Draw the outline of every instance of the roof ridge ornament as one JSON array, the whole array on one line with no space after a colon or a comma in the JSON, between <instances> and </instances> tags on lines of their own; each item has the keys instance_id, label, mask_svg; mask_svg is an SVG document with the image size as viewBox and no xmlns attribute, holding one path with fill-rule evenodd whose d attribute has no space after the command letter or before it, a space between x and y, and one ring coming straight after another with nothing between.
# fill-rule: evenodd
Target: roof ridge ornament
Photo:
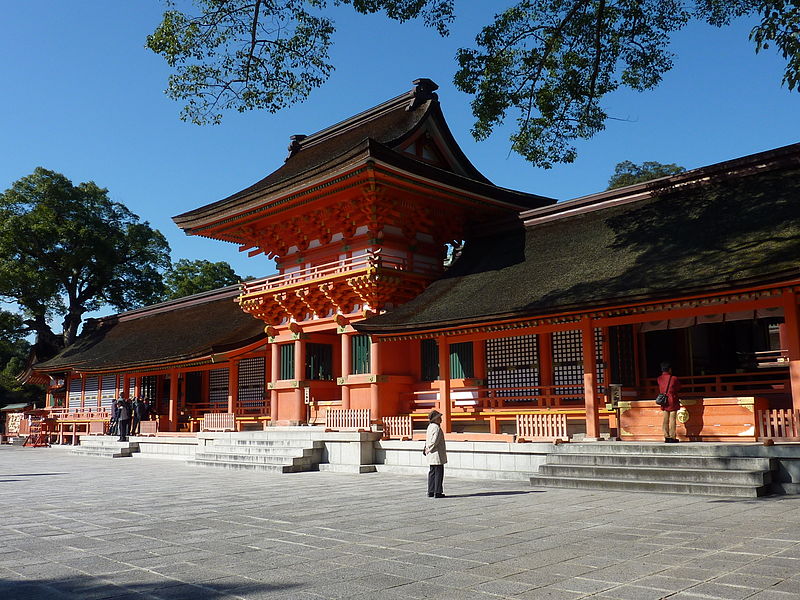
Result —
<instances>
[{"instance_id":1,"label":"roof ridge ornament","mask_svg":"<svg viewBox=\"0 0 800 600\"><path fill-rule=\"evenodd\" d=\"M438 96L435 92L439 87L435 82L428 78L418 78L413 81L414 88L412 91L412 98L406 108L406 111L412 111L428 100L437 100Z\"/></svg>"},{"instance_id":2,"label":"roof ridge ornament","mask_svg":"<svg viewBox=\"0 0 800 600\"><path fill-rule=\"evenodd\" d=\"M287 146L288 154L285 159L285 163L287 161L298 152L300 151L301 147L301 142L309 136L302 134L296 134L291 136L290 137L290 143L288 147Z\"/></svg>"}]
</instances>

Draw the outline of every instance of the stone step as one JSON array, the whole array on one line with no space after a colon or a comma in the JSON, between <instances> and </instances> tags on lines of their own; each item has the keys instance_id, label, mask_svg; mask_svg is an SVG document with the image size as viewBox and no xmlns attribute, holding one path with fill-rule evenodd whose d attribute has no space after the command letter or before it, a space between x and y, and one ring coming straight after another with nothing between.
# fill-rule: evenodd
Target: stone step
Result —
<instances>
[{"instance_id":1,"label":"stone step","mask_svg":"<svg viewBox=\"0 0 800 600\"><path fill-rule=\"evenodd\" d=\"M321 441L302 439L241 439L221 440L214 440L214 445L231 445L238 446L276 448L285 447L292 448L307 447L310 445L320 448L324 445Z\"/></svg>"},{"instance_id":2,"label":"stone step","mask_svg":"<svg viewBox=\"0 0 800 600\"><path fill-rule=\"evenodd\" d=\"M133 457L133 452L129 449L124 448L122 449L96 448L76 446L75 448L70 451L71 454L85 456L91 456L109 458L118 458Z\"/></svg>"},{"instance_id":3,"label":"stone step","mask_svg":"<svg viewBox=\"0 0 800 600\"><path fill-rule=\"evenodd\" d=\"M673 456L677 455L694 456L736 456L747 457L758 456L763 447L755 444L732 445L728 444L716 444L704 442L683 442L675 444L668 444L661 442L611 442L568 443L557 446L552 454L569 454L573 453L584 454L621 454L664 455Z\"/></svg>"},{"instance_id":4,"label":"stone step","mask_svg":"<svg viewBox=\"0 0 800 600\"><path fill-rule=\"evenodd\" d=\"M220 468L236 470L249 470L262 472L285 473L299 472L308 469L304 469L291 465L262 464L224 461L209 461L196 457L194 460L186 461L189 465L208 468Z\"/></svg>"},{"instance_id":5,"label":"stone step","mask_svg":"<svg viewBox=\"0 0 800 600\"><path fill-rule=\"evenodd\" d=\"M300 446L276 446L272 447L243 445L219 444L214 444L200 448L200 451L209 452L220 452L240 454L261 455L288 456L311 456L319 451L319 449Z\"/></svg>"},{"instance_id":6,"label":"stone step","mask_svg":"<svg viewBox=\"0 0 800 600\"><path fill-rule=\"evenodd\" d=\"M771 483L771 472L767 470L732 470L659 467L640 467L601 465L575 465L551 464L549 462L540 466L539 475L547 477L614 480L621 481L642 481L675 482L731 485L762 486Z\"/></svg>"},{"instance_id":7,"label":"stone step","mask_svg":"<svg viewBox=\"0 0 800 600\"><path fill-rule=\"evenodd\" d=\"M644 492L671 494L683 494L728 497L740 497L753 498L769 494L769 486L726 485L722 484L654 481L636 480L618 480L585 478L551 477L535 475L530 478L531 485L538 487L550 487L615 491Z\"/></svg>"},{"instance_id":8,"label":"stone step","mask_svg":"<svg viewBox=\"0 0 800 600\"><path fill-rule=\"evenodd\" d=\"M639 454L589 454L567 453L551 453L547 459L547 464L558 465L601 465L637 467L642 466L657 467L719 469L758 470L771 470L774 466L774 460L767 458L741 458L687 455Z\"/></svg>"},{"instance_id":9,"label":"stone step","mask_svg":"<svg viewBox=\"0 0 800 600\"><path fill-rule=\"evenodd\" d=\"M274 456L252 455L228 453L210 452L199 452L194 456L197 460L225 462L240 462L250 464L264 464L285 465L306 466L310 467L313 463L310 457L288 457Z\"/></svg>"}]
</instances>

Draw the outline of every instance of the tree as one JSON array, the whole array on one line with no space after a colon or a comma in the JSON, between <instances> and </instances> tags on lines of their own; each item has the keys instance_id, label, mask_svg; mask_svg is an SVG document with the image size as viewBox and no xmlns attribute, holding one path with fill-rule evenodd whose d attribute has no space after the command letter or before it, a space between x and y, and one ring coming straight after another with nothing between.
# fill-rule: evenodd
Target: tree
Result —
<instances>
[{"instance_id":1,"label":"tree","mask_svg":"<svg viewBox=\"0 0 800 600\"><path fill-rule=\"evenodd\" d=\"M673 163L667 164L651 161L645 161L640 166L630 161L624 161L617 164L613 175L609 180L607 190L614 189L680 173L685 172L685 168Z\"/></svg>"},{"instance_id":2,"label":"tree","mask_svg":"<svg viewBox=\"0 0 800 600\"><path fill-rule=\"evenodd\" d=\"M163 295L162 273L169 265L169 246L164 236L122 205L109 199L108 192L91 181L74 186L64 175L39 167L30 175L19 180L0 195L0 299L17 302L25 317L25 325L37 334L37 344L49 344L54 350L73 343L84 314L106 304L124 310L158 301ZM56 316L63 317L62 333L57 335L48 324Z\"/></svg>"},{"instance_id":3,"label":"tree","mask_svg":"<svg viewBox=\"0 0 800 600\"><path fill-rule=\"evenodd\" d=\"M516 118L516 130L511 136L511 148L537 166L548 168L554 163L574 161L577 155L573 141L590 138L603 129L609 116L600 104L606 95L624 86L639 91L655 88L672 65L671 36L693 20L720 27L728 25L734 17L749 15L761 18L750 34L757 52L775 46L787 63L782 82L791 90L800 89L800 4L795 0L521 0L499 14L476 37L477 48L461 48L457 54L458 69L453 80L457 88L473 96L472 109L476 120L472 133L477 140L485 139L511 112ZM322 15L331 0L192 0L200 14L194 17L172 8L146 43L150 49L163 56L176 71L169 79L168 96L186 102L181 118L200 124L220 121L223 109L275 111L306 98L312 89L324 84L333 69L328 54L335 28L333 21ZM455 0L332 0L334 4L348 4L361 14L385 11L388 17L402 22L418 17L445 36L454 17Z\"/></svg>"},{"instance_id":4,"label":"tree","mask_svg":"<svg viewBox=\"0 0 800 600\"><path fill-rule=\"evenodd\" d=\"M24 337L27 329L21 316L4 310L0 310L0 406L17 402L34 402L43 398L43 390L37 386L23 384L17 380L17 376L23 371L30 349L30 345Z\"/></svg>"},{"instance_id":5,"label":"tree","mask_svg":"<svg viewBox=\"0 0 800 600\"><path fill-rule=\"evenodd\" d=\"M172 265L171 269L165 274L166 294L167 299L175 299L218 288L238 283L242 281L227 261L213 262L206 260L193 260L181 259Z\"/></svg>"}]
</instances>

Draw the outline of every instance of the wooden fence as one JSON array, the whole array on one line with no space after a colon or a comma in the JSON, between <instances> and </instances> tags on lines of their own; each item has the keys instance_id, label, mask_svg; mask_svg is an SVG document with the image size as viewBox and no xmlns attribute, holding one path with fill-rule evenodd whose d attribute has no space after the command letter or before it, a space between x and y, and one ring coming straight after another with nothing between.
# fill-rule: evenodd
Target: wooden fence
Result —
<instances>
[{"instance_id":1,"label":"wooden fence","mask_svg":"<svg viewBox=\"0 0 800 600\"><path fill-rule=\"evenodd\" d=\"M203 417L202 431L236 431L235 417L234 413L206 413Z\"/></svg>"},{"instance_id":2,"label":"wooden fence","mask_svg":"<svg viewBox=\"0 0 800 600\"><path fill-rule=\"evenodd\" d=\"M567 415L563 413L549 413L545 414L520 414L516 416L516 422L518 441L553 441L557 439L564 440L568 440L567 425Z\"/></svg>"},{"instance_id":3,"label":"wooden fence","mask_svg":"<svg viewBox=\"0 0 800 600\"><path fill-rule=\"evenodd\" d=\"M800 411L795 411L792 409L775 409L771 410L762 410L758 411L758 438L788 441L800 441Z\"/></svg>"},{"instance_id":4,"label":"wooden fence","mask_svg":"<svg viewBox=\"0 0 800 600\"><path fill-rule=\"evenodd\" d=\"M388 439L392 438L399 439L412 439L413 431L412 419L410 415L399 416L383 417L382 421L383 427L383 438Z\"/></svg>"},{"instance_id":5,"label":"wooden fence","mask_svg":"<svg viewBox=\"0 0 800 600\"><path fill-rule=\"evenodd\" d=\"M371 427L371 414L369 409L327 409L325 417L325 427L331 429L360 429L369 430Z\"/></svg>"}]
</instances>

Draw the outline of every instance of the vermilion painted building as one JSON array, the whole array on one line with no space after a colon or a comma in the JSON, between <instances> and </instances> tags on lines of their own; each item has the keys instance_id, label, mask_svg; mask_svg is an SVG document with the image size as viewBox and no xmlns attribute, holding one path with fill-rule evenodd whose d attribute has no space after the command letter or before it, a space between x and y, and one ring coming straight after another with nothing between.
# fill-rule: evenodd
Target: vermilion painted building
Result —
<instances>
[{"instance_id":1,"label":"vermilion painted building","mask_svg":"<svg viewBox=\"0 0 800 600\"><path fill-rule=\"evenodd\" d=\"M800 271L800 145L794 145L630 187L563 202L498 187L481 175L458 148L441 113L433 82L421 78L409 92L310 136L293 136L285 164L259 182L227 198L174 218L186 233L237 244L243 252L275 258L278 275L241 284L241 291L224 290L108 318L53 360L37 365L37 371L63 383L50 398L51 406L92 412L116 392L152 396L162 407L164 429L190 429L205 412L234 413L241 424L323 423L330 410L366 411L373 424L396 415L421 421L434 405L445 414L445 429L466 435L511 436L534 421L560 435L619 435L624 439L659 439L654 380L659 362L668 359L683 382L690 419L678 429L681 437L700 440L740 440L761 437L796 438L800 395L800 331L797 318ZM461 248L463 252L445 269L448 248ZM620 384L621 400L612 404L611 384Z\"/></svg>"}]
</instances>

